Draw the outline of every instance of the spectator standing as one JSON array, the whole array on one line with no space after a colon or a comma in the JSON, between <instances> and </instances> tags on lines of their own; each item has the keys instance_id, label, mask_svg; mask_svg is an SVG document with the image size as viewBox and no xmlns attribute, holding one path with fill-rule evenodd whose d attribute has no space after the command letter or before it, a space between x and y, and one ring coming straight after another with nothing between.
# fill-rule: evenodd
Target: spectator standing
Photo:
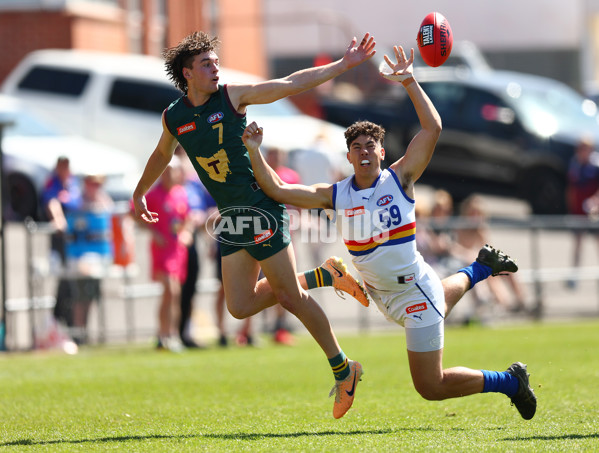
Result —
<instances>
[{"instance_id":1,"label":"spectator standing","mask_svg":"<svg viewBox=\"0 0 599 453\"><path fill-rule=\"evenodd\" d=\"M56 301L53 311L53 315L56 320L63 322L68 326L73 325L72 302L70 296L70 283L64 274L66 263L66 242L67 224L66 213L79 208L82 201L80 180L71 173L69 157L61 156L57 160L54 170L46 182L41 196L46 216L53 226L54 230L50 238L50 255L51 269L55 270L59 275L56 293Z\"/></svg>"},{"instance_id":2,"label":"spectator standing","mask_svg":"<svg viewBox=\"0 0 599 453\"><path fill-rule=\"evenodd\" d=\"M594 148L594 144L591 139L587 137L583 137L577 146L576 151L570 162L568 173L567 198L568 211L570 215L581 216L596 216L599 211L599 157ZM580 266L581 258L581 247L583 237L586 231L582 229L577 229L574 233L574 244L572 260L572 265L575 271ZM571 279L567 281L567 286L572 289L576 287L576 280Z\"/></svg>"},{"instance_id":3,"label":"spectator standing","mask_svg":"<svg viewBox=\"0 0 599 453\"><path fill-rule=\"evenodd\" d=\"M294 170L284 165L286 157L280 148L272 147L266 150L265 158L270 167L275 171L282 181L288 184L301 184L301 179L299 174ZM290 346L294 344L294 339L287 324L285 313L287 312L280 304L276 304L273 308L276 315L273 331L273 340L277 343ZM294 206L286 205L286 207L291 216L295 215L296 218L300 219L300 209ZM294 242L295 236L294 231L290 231L292 241ZM259 278L264 275L261 274Z\"/></svg>"},{"instance_id":4,"label":"spectator standing","mask_svg":"<svg viewBox=\"0 0 599 453\"><path fill-rule=\"evenodd\" d=\"M188 248L192 241L189 211L189 204L186 191L182 184L184 179L183 171L180 159L174 155L156 185L147 193L147 199L162 221L147 225L151 232L152 278L162 284L162 293L159 311L159 323L157 349L167 349L178 353L183 347L179 335L181 285L185 281L187 270Z\"/></svg>"},{"instance_id":5,"label":"spectator standing","mask_svg":"<svg viewBox=\"0 0 599 453\"><path fill-rule=\"evenodd\" d=\"M73 324L75 341L80 344L87 342L87 327L89 311L92 302L101 302L101 278L105 275L107 267L112 259L111 217L114 210L114 202L103 188L105 177L101 175L86 175L83 181L82 199L79 209L71 211L67 214L68 231L66 245L67 260L74 279L69 280L70 295L73 300Z\"/></svg>"},{"instance_id":6,"label":"spectator standing","mask_svg":"<svg viewBox=\"0 0 599 453\"><path fill-rule=\"evenodd\" d=\"M188 348L204 348L203 344L197 343L192 336L191 329L193 309L193 302L196 291L197 281L201 271L202 262L199 251L200 245L198 238L207 218L216 208L216 204L199 179L182 148L178 146L175 152L181 160L184 170L185 186L190 210L191 242L187 247L188 253L186 278L181 287L179 334L182 344Z\"/></svg>"},{"instance_id":7,"label":"spectator standing","mask_svg":"<svg viewBox=\"0 0 599 453\"><path fill-rule=\"evenodd\" d=\"M69 157L64 156L60 156L57 160L54 170L46 183L42 192L42 202L45 209L45 213L55 229L51 237L51 260L58 262L63 266L66 264L65 245L65 233L67 229L66 213L71 210L79 209L82 201L81 188L81 183L79 179L71 173Z\"/></svg>"}]
</instances>

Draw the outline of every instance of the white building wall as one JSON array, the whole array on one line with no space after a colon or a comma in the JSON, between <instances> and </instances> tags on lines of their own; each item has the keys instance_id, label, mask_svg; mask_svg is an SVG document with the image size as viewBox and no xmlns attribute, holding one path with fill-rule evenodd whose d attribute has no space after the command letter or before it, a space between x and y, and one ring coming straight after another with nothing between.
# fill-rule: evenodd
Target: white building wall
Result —
<instances>
[{"instance_id":1,"label":"white building wall","mask_svg":"<svg viewBox=\"0 0 599 453\"><path fill-rule=\"evenodd\" d=\"M267 27L268 49L271 55L296 53L300 55L317 51L338 51L340 47L347 42L348 36L360 35L367 31L374 35L378 43L384 46L399 44L406 46L416 45L416 35L421 21L429 12L438 11L449 20L455 39L471 40L483 50L547 48L559 49L577 47L584 33L583 22L586 3L598 3L588 0L508 0L493 2L482 0L421 0L417 2L408 1L368 0L264 0Z\"/></svg>"},{"instance_id":2,"label":"white building wall","mask_svg":"<svg viewBox=\"0 0 599 453\"><path fill-rule=\"evenodd\" d=\"M417 1L361 0L264 0L267 52L270 58L313 55L322 52L338 55L352 36L369 32L373 34L381 51L399 43L405 47L416 47L416 35L421 21L429 12L439 11L449 20L456 40L468 40L473 42L484 52L553 51L566 50L579 51L581 56L580 68L576 68L581 76L581 84L587 85L589 81L599 80L599 0L504 0L498 3L485 0L421 0Z\"/></svg>"}]
</instances>

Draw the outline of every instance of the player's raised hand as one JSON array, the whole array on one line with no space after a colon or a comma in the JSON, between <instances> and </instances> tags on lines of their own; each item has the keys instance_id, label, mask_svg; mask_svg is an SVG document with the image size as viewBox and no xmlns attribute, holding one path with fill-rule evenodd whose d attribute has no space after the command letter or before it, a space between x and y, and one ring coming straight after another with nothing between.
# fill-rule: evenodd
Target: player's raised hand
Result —
<instances>
[{"instance_id":1,"label":"player's raised hand","mask_svg":"<svg viewBox=\"0 0 599 453\"><path fill-rule=\"evenodd\" d=\"M242 136L242 140L248 151L258 151L263 139L263 129L258 126L256 122L253 122L247 126Z\"/></svg>"},{"instance_id":2,"label":"player's raised hand","mask_svg":"<svg viewBox=\"0 0 599 453\"><path fill-rule=\"evenodd\" d=\"M343 59L350 68L354 67L373 57L376 52L375 47L376 43L373 36L368 33L366 33L359 44L357 46L357 37L353 38L344 55Z\"/></svg>"},{"instance_id":3,"label":"player's raised hand","mask_svg":"<svg viewBox=\"0 0 599 453\"><path fill-rule=\"evenodd\" d=\"M414 50L412 47L411 51L410 58L407 58L402 46L394 46L395 60L397 61L393 62L387 55L384 56L384 60L379 67L380 74L389 80L397 81L401 81L413 75Z\"/></svg>"}]
</instances>

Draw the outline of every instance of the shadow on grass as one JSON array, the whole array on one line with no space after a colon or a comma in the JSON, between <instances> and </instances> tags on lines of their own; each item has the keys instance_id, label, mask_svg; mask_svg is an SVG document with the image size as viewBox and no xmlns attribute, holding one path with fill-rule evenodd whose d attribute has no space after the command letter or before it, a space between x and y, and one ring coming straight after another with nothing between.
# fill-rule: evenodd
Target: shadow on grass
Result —
<instances>
[{"instance_id":1,"label":"shadow on grass","mask_svg":"<svg viewBox=\"0 0 599 453\"><path fill-rule=\"evenodd\" d=\"M505 441L511 441L534 440L545 440L549 441L558 440L565 440L588 439L595 439L599 438L599 433L592 434L567 434L552 436L545 436L541 435L533 436L528 436L505 438L501 440Z\"/></svg>"},{"instance_id":2,"label":"shadow on grass","mask_svg":"<svg viewBox=\"0 0 599 453\"><path fill-rule=\"evenodd\" d=\"M44 445L67 444L81 444L90 443L113 442L142 441L156 439L198 439L202 438L209 439L232 440L246 440L250 441L271 438L292 438L316 436L353 435L366 435L389 434L395 431L387 428L377 430L330 431L312 432L307 431L287 433L245 433L201 434L163 435L159 434L151 435L102 437L93 439L68 440L64 439L50 440L44 440L22 439L4 443L0 443L0 447L15 446Z\"/></svg>"}]
</instances>

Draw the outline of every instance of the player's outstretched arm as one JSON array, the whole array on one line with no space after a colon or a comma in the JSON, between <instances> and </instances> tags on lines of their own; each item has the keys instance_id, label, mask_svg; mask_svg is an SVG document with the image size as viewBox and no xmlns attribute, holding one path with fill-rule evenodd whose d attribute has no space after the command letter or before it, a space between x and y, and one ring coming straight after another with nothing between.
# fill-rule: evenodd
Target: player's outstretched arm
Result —
<instances>
[{"instance_id":1,"label":"player's outstretched arm","mask_svg":"<svg viewBox=\"0 0 599 453\"><path fill-rule=\"evenodd\" d=\"M270 103L282 98L300 93L317 86L372 58L376 54L374 38L367 32L360 42L354 37L347 48L343 57L337 61L321 66L304 69L293 73L283 78L271 80L250 85L244 85L228 84L228 91L232 104L239 110L248 105Z\"/></svg>"},{"instance_id":2,"label":"player's outstretched arm","mask_svg":"<svg viewBox=\"0 0 599 453\"><path fill-rule=\"evenodd\" d=\"M433 154L435 146L441 132L442 126L441 119L432 102L414 78L413 73L414 49L411 49L410 58L407 58L402 46L394 46L395 62L385 55L385 61L388 66L388 69L381 65L381 75L387 79L400 82L405 88L414 106L422 128L411 141L404 156L390 166L398 175L404 186L409 186L418 180L426 168Z\"/></svg>"},{"instance_id":3,"label":"player's outstretched arm","mask_svg":"<svg viewBox=\"0 0 599 453\"><path fill-rule=\"evenodd\" d=\"M293 205L302 208L332 208L332 186L327 184L317 184L312 186L308 186L300 184L286 184L266 162L260 151L260 144L262 143L263 131L254 121L244 129L242 139L248 151L251 161L254 175L261 189L271 198L281 203Z\"/></svg>"}]
</instances>

